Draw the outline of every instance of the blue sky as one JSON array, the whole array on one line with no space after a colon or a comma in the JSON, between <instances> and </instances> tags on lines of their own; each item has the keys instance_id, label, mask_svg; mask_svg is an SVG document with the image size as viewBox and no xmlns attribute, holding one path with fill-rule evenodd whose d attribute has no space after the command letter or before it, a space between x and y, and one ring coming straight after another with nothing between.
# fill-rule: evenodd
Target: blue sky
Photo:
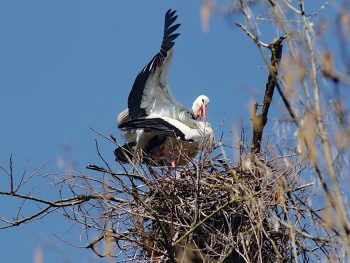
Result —
<instances>
[{"instance_id":1,"label":"blue sky","mask_svg":"<svg viewBox=\"0 0 350 263\"><path fill-rule=\"evenodd\" d=\"M60 173L64 172L57 165L57 159L63 157L72 161L74 170L85 171L86 163L98 161L94 139L100 140L103 153L107 159L113 162L113 145L104 141L88 128L94 128L106 134L113 134L120 140L120 135L115 124L116 114L126 107L127 97L137 73L159 49L162 37L164 13L170 8L178 10L181 36L177 40L169 80L173 93L184 105L191 106L194 99L202 93L211 97L208 119L214 128L225 121L216 134L224 132L227 144L232 142L230 132L233 127L239 127L242 119L249 134L249 105L253 100L262 98L266 77L266 71L257 48L232 22L241 22L242 17L225 18L216 14L212 17L208 34L202 32L199 14L200 1L116 1L62 0L58 1L36 0L0 0L0 93L0 165L7 167L9 154L13 153L14 171L17 177L26 169L30 171L48 161L44 171ZM53 233L74 243L79 243L80 229L72 228L58 213L38 222L0 232L1 262L32 262L35 250L43 248L45 262L98 262L88 250L73 248L54 238ZM52 196L56 187L38 182L37 186L45 196ZM9 199L1 199L0 206L8 213L17 204ZM268 41L277 36L276 32L265 32L264 40ZM2 177L0 189L3 190L6 180ZM282 107L276 102L271 106L278 110Z\"/></svg>"}]
</instances>

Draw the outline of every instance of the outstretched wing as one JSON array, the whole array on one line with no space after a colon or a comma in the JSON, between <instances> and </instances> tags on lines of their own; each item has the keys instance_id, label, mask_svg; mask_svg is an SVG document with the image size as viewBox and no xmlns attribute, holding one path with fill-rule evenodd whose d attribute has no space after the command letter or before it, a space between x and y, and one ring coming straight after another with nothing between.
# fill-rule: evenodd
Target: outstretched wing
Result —
<instances>
[{"instance_id":1,"label":"outstretched wing","mask_svg":"<svg viewBox=\"0 0 350 263\"><path fill-rule=\"evenodd\" d=\"M161 104L170 103L177 103L176 99L173 96L167 85L167 73L172 56L172 48L175 44L174 40L180 35L177 33L173 33L179 28L180 24L173 25L177 17L176 12L170 9L165 13L165 22L163 39L160 50L142 70L136 78L128 98L128 102L129 116L133 119L143 117L148 115L157 102Z\"/></svg>"}]
</instances>

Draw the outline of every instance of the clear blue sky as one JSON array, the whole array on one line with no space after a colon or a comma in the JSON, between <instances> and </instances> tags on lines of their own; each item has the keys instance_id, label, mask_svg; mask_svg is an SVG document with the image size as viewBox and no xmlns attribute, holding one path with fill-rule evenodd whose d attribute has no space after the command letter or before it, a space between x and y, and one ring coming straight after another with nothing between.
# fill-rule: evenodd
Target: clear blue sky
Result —
<instances>
[{"instance_id":1,"label":"clear blue sky","mask_svg":"<svg viewBox=\"0 0 350 263\"><path fill-rule=\"evenodd\" d=\"M191 106L194 99L201 94L210 96L209 120L215 128L225 119L225 124L217 130L217 136L224 131L227 144L232 142L230 132L233 127L239 127L241 119L249 130L249 105L255 99L261 100L266 79L266 70L256 47L233 23L243 19L239 16L228 18L216 15L211 20L209 33L204 34L201 29L199 11L200 1L116 1L62 0L58 1L38 0L0 0L0 7L0 165L7 167L9 154L13 153L14 171L17 177L26 169L30 171L48 161L45 171L63 173L56 161L63 156L74 161L73 170L86 172L85 164L98 161L94 143L95 137L100 141L103 153L109 161L113 162L113 147L88 129L92 127L106 134L113 134L120 140L120 135L115 124L116 114L126 107L127 97L137 73L159 49L162 36L164 12L170 8L178 10L181 36L177 39L174 58L170 73L169 80L173 93L184 105ZM45 262L95 262L96 258L87 250L73 248L54 238L53 233L78 245L81 229L74 228L57 213L38 222L0 232L1 262L32 262L35 249L43 248ZM43 195L50 197L57 189L39 182L37 186ZM1 210L8 213L17 204L8 199L0 199ZM268 41L277 36L275 32L267 32L264 40ZM0 189L4 190L6 180L2 177Z\"/></svg>"}]
</instances>

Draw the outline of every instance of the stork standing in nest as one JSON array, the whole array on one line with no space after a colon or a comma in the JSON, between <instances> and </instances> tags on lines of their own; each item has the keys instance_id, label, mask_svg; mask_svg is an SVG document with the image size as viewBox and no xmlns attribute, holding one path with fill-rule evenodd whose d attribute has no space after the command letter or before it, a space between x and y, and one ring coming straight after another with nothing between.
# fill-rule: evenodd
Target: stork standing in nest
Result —
<instances>
[{"instance_id":1,"label":"stork standing in nest","mask_svg":"<svg viewBox=\"0 0 350 263\"><path fill-rule=\"evenodd\" d=\"M125 131L125 136L126 144L116 149L115 152L116 160L123 162L148 162L149 160L160 165L182 165L187 163L197 154L198 150L203 149L203 142L213 142L213 131L210 125L206 120L207 108L209 104L209 98L204 95L200 95L194 102L190 111L175 99L171 91L167 82L167 76L173 53L174 40L180 35L174 32L179 28L180 24L174 24L177 17L176 12L171 10L166 11L163 39L160 50L152 59L141 71L136 78L128 98L128 108L123 111L118 115L117 122L119 128Z\"/></svg>"}]
</instances>

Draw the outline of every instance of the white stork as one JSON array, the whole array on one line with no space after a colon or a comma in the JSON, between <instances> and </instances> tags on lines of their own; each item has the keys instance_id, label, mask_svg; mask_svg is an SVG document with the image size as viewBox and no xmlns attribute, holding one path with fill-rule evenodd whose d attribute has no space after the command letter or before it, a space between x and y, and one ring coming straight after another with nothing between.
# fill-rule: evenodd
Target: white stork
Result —
<instances>
[{"instance_id":1,"label":"white stork","mask_svg":"<svg viewBox=\"0 0 350 263\"><path fill-rule=\"evenodd\" d=\"M141 149L152 156L153 151L157 151L169 141L173 141L174 137L166 133L147 127L142 127L141 122L136 125L129 121L133 120L158 119L165 121L176 127L181 126L185 135L180 138L184 138L190 134L196 134L195 130L206 122L206 113L209 102L209 98L203 94L194 101L191 112L176 100L171 91L167 82L167 75L173 54L174 40L180 35L174 32L179 28L180 24L173 25L177 17L176 12L171 10L166 11L163 39L160 50L152 59L141 71L136 78L128 98L128 108L123 111L119 114L117 119L118 127L126 131L125 135L126 145L122 148L127 149L131 152L136 152ZM117 160L125 161L122 154L121 156L117 148L115 152ZM205 125L210 130L210 123ZM195 136L194 141L201 138ZM192 145L200 145L196 143L191 143L191 147ZM198 120L203 121L200 125ZM128 122L128 126L123 124ZM147 125L151 124L148 120ZM160 160L159 157L154 159ZM169 160L169 156L165 158Z\"/></svg>"},{"instance_id":2,"label":"white stork","mask_svg":"<svg viewBox=\"0 0 350 263\"><path fill-rule=\"evenodd\" d=\"M192 126L192 120L200 118L205 119L206 115L206 111L209 103L209 98L204 95L200 95L193 103L191 112L176 100L171 91L167 82L167 75L173 54L174 41L180 34L174 32L179 28L180 24L173 25L177 17L176 12L169 9L165 15L164 35L160 50L141 71L136 78L128 98L128 109L126 109L119 114L117 119L118 125L127 119L133 119L148 116L152 114L157 114L166 117L176 119L188 125Z\"/></svg>"}]
</instances>

